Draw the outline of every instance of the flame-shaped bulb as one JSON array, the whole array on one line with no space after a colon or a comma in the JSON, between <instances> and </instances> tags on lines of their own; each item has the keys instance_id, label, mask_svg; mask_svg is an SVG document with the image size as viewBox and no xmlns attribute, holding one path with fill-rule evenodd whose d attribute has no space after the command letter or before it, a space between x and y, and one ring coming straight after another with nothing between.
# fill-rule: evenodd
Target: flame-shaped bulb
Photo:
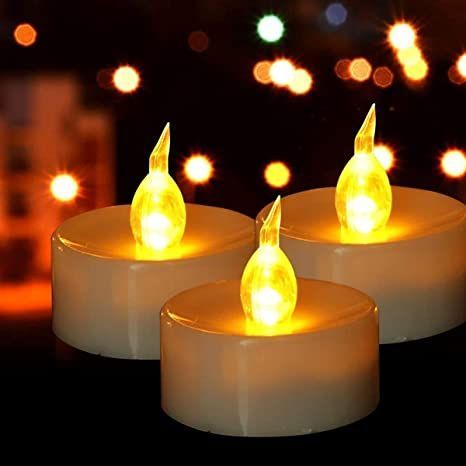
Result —
<instances>
[{"instance_id":1,"label":"flame-shaped bulb","mask_svg":"<svg viewBox=\"0 0 466 466\"><path fill-rule=\"evenodd\" d=\"M376 118L375 111L375 105L373 104L364 122L355 139L355 149L354 154L343 170L338 180L335 199L335 206L341 227L345 231L359 235L366 235L383 229L387 223L390 216L392 205L392 193L388 177L385 170L373 153Z\"/></svg>"},{"instance_id":2,"label":"flame-shaped bulb","mask_svg":"<svg viewBox=\"0 0 466 466\"><path fill-rule=\"evenodd\" d=\"M289 321L295 309L297 298L297 280L292 265L279 246L279 233L281 217L281 211L280 196L278 196L269 213L261 229L259 247L250 258L243 273L241 281L241 300L244 312L248 320L258 325L269 327Z\"/></svg>"},{"instance_id":3,"label":"flame-shaped bulb","mask_svg":"<svg viewBox=\"0 0 466 466\"><path fill-rule=\"evenodd\" d=\"M179 245L185 231L186 219L186 209L182 194L176 183L168 173L168 159L170 144L170 130L168 122L149 158L149 172L137 189L131 205L130 223L134 237L138 245L151 251L160 252Z\"/></svg>"}]
</instances>

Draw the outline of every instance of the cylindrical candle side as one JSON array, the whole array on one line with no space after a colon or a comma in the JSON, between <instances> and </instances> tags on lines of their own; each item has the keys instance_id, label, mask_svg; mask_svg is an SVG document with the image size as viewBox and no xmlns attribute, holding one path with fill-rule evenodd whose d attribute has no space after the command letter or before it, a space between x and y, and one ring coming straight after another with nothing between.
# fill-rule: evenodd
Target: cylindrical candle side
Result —
<instances>
[{"instance_id":1,"label":"cylindrical candle side","mask_svg":"<svg viewBox=\"0 0 466 466\"><path fill-rule=\"evenodd\" d=\"M254 247L253 220L232 211L203 206L188 205L187 252L181 252L181 257L165 260L140 260L135 258L131 235L128 224L129 206L124 206L102 209L85 214L87 219L74 218L70 233L65 224L56 231L52 238L53 272L53 331L60 339L74 347L91 353L118 358L141 359L160 359L159 324L159 311L167 299L183 290L214 280L239 278ZM101 237L91 248L85 236L93 233ZM106 250L99 250L99 246L105 246L105 234L104 227L108 229L108 244ZM88 230L85 234L81 230L83 221ZM83 240L78 244L74 240L76 235Z\"/></svg>"},{"instance_id":2,"label":"cylindrical candle side","mask_svg":"<svg viewBox=\"0 0 466 466\"><path fill-rule=\"evenodd\" d=\"M297 332L285 335L263 336L248 335L240 330L244 318L238 296L240 283L232 281L206 285L174 297L165 306L161 314L162 354L161 362L162 378L162 407L167 414L182 423L200 430L234 436L274 436L297 435L333 429L358 420L372 412L378 404L378 331L377 314L374 303L361 293L346 287L318 281L299 280L298 306L296 312ZM206 311L199 320L199 301ZM341 317L343 308L348 313Z\"/></svg>"}]
</instances>

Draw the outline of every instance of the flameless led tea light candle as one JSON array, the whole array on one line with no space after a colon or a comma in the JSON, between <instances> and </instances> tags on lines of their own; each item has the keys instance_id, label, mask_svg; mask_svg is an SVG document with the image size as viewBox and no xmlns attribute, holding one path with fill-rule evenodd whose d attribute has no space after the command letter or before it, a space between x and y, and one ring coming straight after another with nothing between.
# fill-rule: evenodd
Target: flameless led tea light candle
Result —
<instances>
[{"instance_id":1,"label":"flameless led tea light candle","mask_svg":"<svg viewBox=\"0 0 466 466\"><path fill-rule=\"evenodd\" d=\"M369 414L377 406L379 398L378 371L378 319L375 304L369 297L354 289L333 283L296 278L289 260L279 247L280 204L277 198L260 232L260 245L247 264L241 280L228 280L204 285L181 293L168 301L161 312L161 349L162 407L168 415L182 423L200 430L236 436L275 436L296 435L333 429L355 421Z\"/></svg>"},{"instance_id":2,"label":"flameless led tea light candle","mask_svg":"<svg viewBox=\"0 0 466 466\"><path fill-rule=\"evenodd\" d=\"M65 221L54 233L52 239L53 267L53 330L60 339L74 347L92 353L121 358L159 359L159 311L167 299L183 290L214 280L239 278L246 263L254 248L254 223L252 219L231 210L184 203L180 190L168 173L168 160L170 133L167 125L150 158L150 171L137 190L131 206L117 206L90 211Z\"/></svg>"},{"instance_id":3,"label":"flameless led tea light candle","mask_svg":"<svg viewBox=\"0 0 466 466\"><path fill-rule=\"evenodd\" d=\"M285 197L282 203L283 211L281 242L283 249L292 262L299 277L327 280L348 285L363 291L375 300L380 310L380 343L400 342L431 336L458 326L466 320L465 292L466 280L466 208L461 202L435 192L401 187L390 187L387 175L373 154L373 146L375 127L375 109L373 105L355 141L355 153L342 172L336 188L314 189ZM256 227L260 228L268 210L267 206L258 214Z\"/></svg>"}]
</instances>

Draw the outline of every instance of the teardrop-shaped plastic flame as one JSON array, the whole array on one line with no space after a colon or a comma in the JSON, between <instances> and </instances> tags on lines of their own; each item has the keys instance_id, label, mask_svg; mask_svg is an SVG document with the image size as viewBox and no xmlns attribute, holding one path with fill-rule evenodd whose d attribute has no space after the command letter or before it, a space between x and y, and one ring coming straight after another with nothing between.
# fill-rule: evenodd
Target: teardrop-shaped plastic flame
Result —
<instances>
[{"instance_id":1,"label":"teardrop-shaped plastic flame","mask_svg":"<svg viewBox=\"0 0 466 466\"><path fill-rule=\"evenodd\" d=\"M133 234L137 244L151 251L162 251L179 245L185 231L186 219L186 209L182 194L176 183L168 173L168 159L170 144L170 132L169 123L167 123L149 159L149 173L140 184L134 196L131 206L130 222Z\"/></svg>"},{"instance_id":2,"label":"teardrop-shaped plastic flame","mask_svg":"<svg viewBox=\"0 0 466 466\"><path fill-rule=\"evenodd\" d=\"M278 196L269 213L261 229L260 234L259 248L254 252L246 266L241 279L241 300L244 312L248 320L261 326L271 327L289 321L295 309L297 298L297 280L292 265L279 246L279 233L281 217L281 211L280 196Z\"/></svg>"},{"instance_id":3,"label":"teardrop-shaped plastic flame","mask_svg":"<svg viewBox=\"0 0 466 466\"><path fill-rule=\"evenodd\" d=\"M392 205L392 193L388 177L383 167L373 153L376 118L375 113L375 105L372 106L364 122L355 139L355 148L354 155L349 161L343 170L339 178L336 189L335 204L340 224L343 230L358 235L365 235L379 231L385 227L390 216Z\"/></svg>"}]
</instances>

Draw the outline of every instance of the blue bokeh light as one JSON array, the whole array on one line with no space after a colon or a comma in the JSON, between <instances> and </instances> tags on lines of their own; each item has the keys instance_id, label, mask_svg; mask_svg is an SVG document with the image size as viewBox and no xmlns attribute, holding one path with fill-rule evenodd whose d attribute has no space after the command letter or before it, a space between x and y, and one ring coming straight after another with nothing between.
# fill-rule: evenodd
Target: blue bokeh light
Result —
<instances>
[{"instance_id":1,"label":"blue bokeh light","mask_svg":"<svg viewBox=\"0 0 466 466\"><path fill-rule=\"evenodd\" d=\"M348 12L343 3L333 3L328 6L325 12L326 19L329 23L334 26L340 26L346 21Z\"/></svg>"}]
</instances>

